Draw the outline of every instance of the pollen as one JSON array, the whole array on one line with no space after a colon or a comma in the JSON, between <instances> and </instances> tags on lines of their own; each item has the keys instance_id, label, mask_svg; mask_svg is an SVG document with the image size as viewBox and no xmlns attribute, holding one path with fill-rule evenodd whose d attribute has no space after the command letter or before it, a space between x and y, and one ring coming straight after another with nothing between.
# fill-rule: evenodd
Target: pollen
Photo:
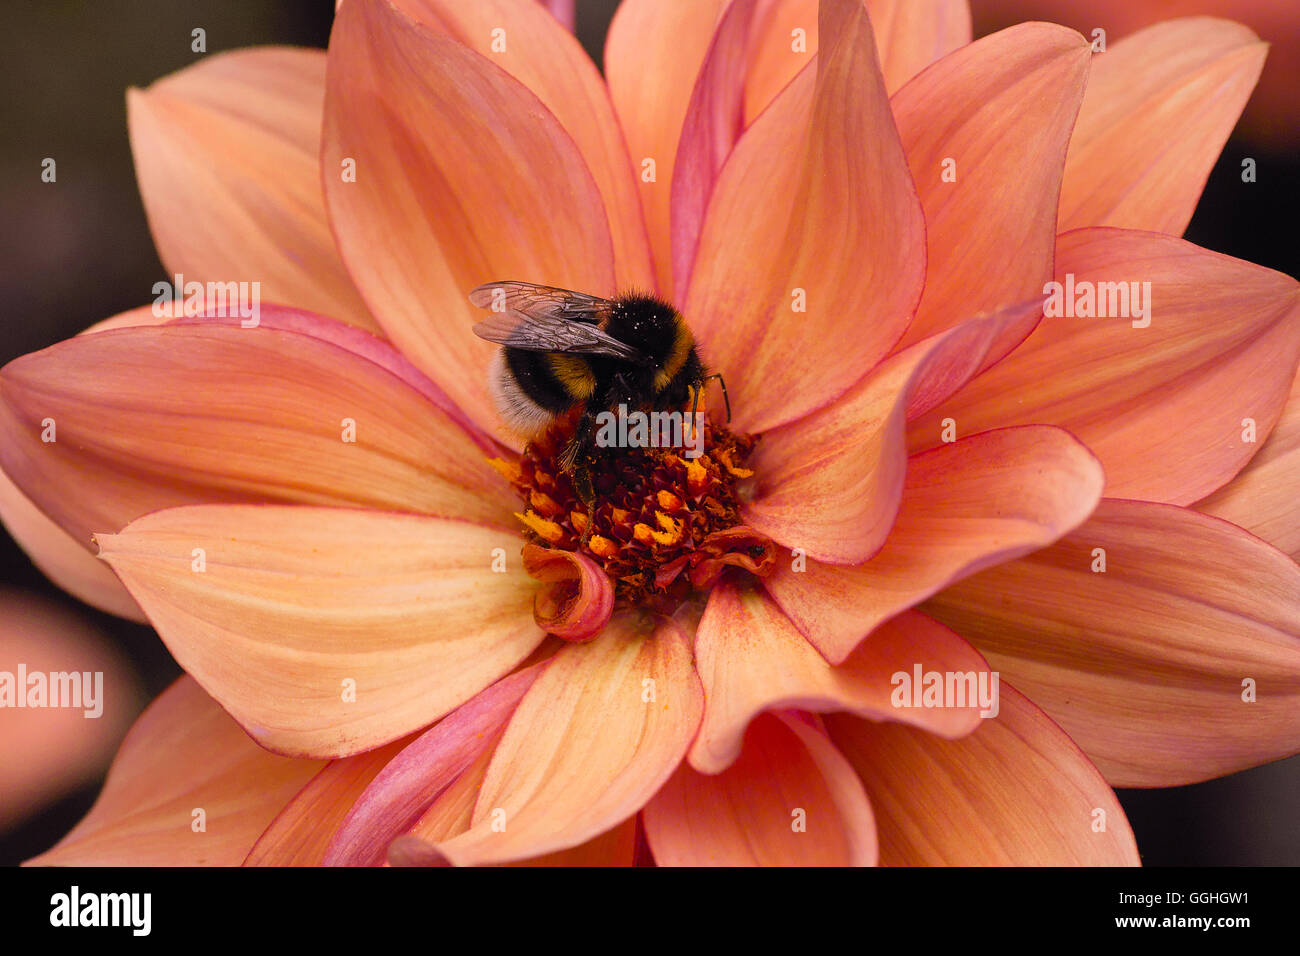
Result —
<instances>
[{"instance_id":1,"label":"pollen","mask_svg":"<svg viewBox=\"0 0 1300 956\"><path fill-rule=\"evenodd\" d=\"M617 604L670 612L694 592L708 590L726 570L762 576L774 569L776 548L769 539L741 522L739 485L754 473L744 465L755 447L755 439L705 421L703 450L693 458L680 448L610 448L597 450L589 465L595 499L590 510L577 492L572 474L561 469L559 460L576 426L577 415L562 417L527 447L517 464L503 461L493 465L510 481L525 507L517 514L528 540L543 547L579 552L597 563L611 580Z\"/></svg>"}]
</instances>

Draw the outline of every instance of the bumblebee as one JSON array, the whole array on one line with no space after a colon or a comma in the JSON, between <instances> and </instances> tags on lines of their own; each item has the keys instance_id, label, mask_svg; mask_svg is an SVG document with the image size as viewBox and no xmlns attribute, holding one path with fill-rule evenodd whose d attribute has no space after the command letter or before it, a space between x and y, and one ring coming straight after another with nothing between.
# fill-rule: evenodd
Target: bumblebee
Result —
<instances>
[{"instance_id":1,"label":"bumblebee","mask_svg":"<svg viewBox=\"0 0 1300 956\"><path fill-rule=\"evenodd\" d=\"M506 423L527 438L540 434L559 416L582 404L584 409L574 433L560 459L561 468L573 476L576 491L590 507L593 497L589 468L595 453L595 434L598 415L624 404L631 410L678 411L691 401L692 422L704 384L718 378L730 418L730 406L722 376L708 373L684 319L671 305L653 296L631 292L610 299L526 282L504 281L484 284L470 292L470 302L493 313L473 327L477 336L501 346L490 366L490 389L499 412Z\"/></svg>"}]
</instances>

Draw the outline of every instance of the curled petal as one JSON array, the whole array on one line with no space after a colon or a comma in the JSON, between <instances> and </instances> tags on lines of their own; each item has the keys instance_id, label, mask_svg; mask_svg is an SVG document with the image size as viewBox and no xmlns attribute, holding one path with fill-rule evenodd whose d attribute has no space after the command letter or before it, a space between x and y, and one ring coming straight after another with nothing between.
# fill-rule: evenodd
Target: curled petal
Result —
<instances>
[{"instance_id":1,"label":"curled petal","mask_svg":"<svg viewBox=\"0 0 1300 956\"><path fill-rule=\"evenodd\" d=\"M832 405L764 435L752 458L758 482L755 497L741 509L746 524L791 548L800 548L809 557L836 564L859 564L881 547L896 516L906 469L905 433L908 420L935 406L971 379L1006 342L1024 338L1040 316L1041 304L1034 301L963 323L892 356Z\"/></svg>"},{"instance_id":2,"label":"curled petal","mask_svg":"<svg viewBox=\"0 0 1300 956\"><path fill-rule=\"evenodd\" d=\"M831 662L840 662L880 623L934 594L956 580L1050 544L1086 520L1100 499L1104 478L1100 464L1087 448L1061 429L1045 426L1023 426L971 436L910 458L898 514L882 549L864 564L848 567L820 563L781 561L764 585L803 633Z\"/></svg>"},{"instance_id":3,"label":"curled petal","mask_svg":"<svg viewBox=\"0 0 1300 956\"><path fill-rule=\"evenodd\" d=\"M541 547L530 543L523 548L523 561L526 572L543 583L534 600L534 619L539 627L548 633L566 640L580 643L591 640L601 633L613 613L614 593L612 582L601 566L581 553Z\"/></svg>"},{"instance_id":4,"label":"curled petal","mask_svg":"<svg viewBox=\"0 0 1300 956\"><path fill-rule=\"evenodd\" d=\"M894 703L895 674L912 675L915 664L925 672L960 672L987 683L988 666L976 650L946 627L918 613L910 611L884 624L838 666L831 666L799 632L770 597L759 590L743 591L726 581L712 591L696 637L697 668L705 689L705 719L690 752L690 764L701 773L718 773L739 756L745 729L761 711L785 708L819 711L846 710L878 720L898 720L919 725L939 735L954 737L971 732L979 722L980 704L973 698L958 705L919 709Z\"/></svg>"}]
</instances>

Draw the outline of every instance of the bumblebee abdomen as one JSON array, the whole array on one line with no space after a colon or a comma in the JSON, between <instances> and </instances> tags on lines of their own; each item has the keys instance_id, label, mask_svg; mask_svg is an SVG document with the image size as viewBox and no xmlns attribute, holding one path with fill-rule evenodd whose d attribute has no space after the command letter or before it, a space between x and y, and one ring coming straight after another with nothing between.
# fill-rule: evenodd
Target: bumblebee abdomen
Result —
<instances>
[{"instance_id":1,"label":"bumblebee abdomen","mask_svg":"<svg viewBox=\"0 0 1300 956\"><path fill-rule=\"evenodd\" d=\"M578 399L572 395L550 361L555 355L504 347L494 355L489 372L489 384L498 412L507 425L525 436L532 436L544 429L557 416L568 410Z\"/></svg>"}]
</instances>

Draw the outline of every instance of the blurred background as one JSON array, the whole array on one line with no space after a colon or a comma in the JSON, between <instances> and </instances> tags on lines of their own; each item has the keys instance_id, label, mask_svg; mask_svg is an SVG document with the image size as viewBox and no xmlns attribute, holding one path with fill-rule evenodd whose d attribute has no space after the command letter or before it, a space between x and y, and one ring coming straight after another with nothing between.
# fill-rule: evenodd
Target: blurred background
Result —
<instances>
[{"instance_id":1,"label":"blurred background","mask_svg":"<svg viewBox=\"0 0 1300 956\"><path fill-rule=\"evenodd\" d=\"M208 54L260 43L326 47L335 2L326 0L7 0L0 21L0 75L5 93L0 105L0 282L0 364L78 333L102 318L148 302L152 282L168 278L154 250L135 183L126 127L124 92L195 62L190 30L205 28ZM95 798L112 753L141 707L181 673L152 629L92 610L51 585L7 534L0 530L0 670L14 671L21 660L32 670L102 670L105 674L105 713L99 720L67 719L67 712L0 710L0 864L13 865L50 847L86 813ZM1295 230L1300 214L1300 0L972 0L976 37L1025 19L1053 19L1089 35L1096 26L1106 29L1109 42L1149 22L1190 13L1217 13L1248 24L1273 46L1259 89L1210 180L1186 238L1211 249L1300 276L1300 249ZM1203 784L1165 790L1120 792L1146 865L1300 865L1300 757ZM597 58L617 0L577 0L579 38ZM1258 183L1241 183L1241 161L1248 156L1257 161ZM43 158L57 158L57 185L40 182Z\"/></svg>"}]
</instances>

